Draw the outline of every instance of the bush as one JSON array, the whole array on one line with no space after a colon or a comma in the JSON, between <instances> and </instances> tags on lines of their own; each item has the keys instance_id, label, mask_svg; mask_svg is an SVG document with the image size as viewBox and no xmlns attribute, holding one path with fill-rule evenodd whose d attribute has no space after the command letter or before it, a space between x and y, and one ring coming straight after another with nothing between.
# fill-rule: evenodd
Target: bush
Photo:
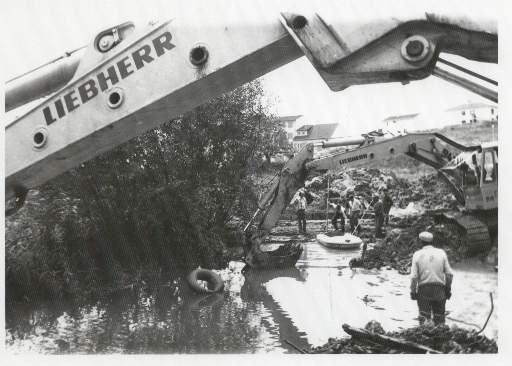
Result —
<instances>
[{"instance_id":1,"label":"bush","mask_svg":"<svg viewBox=\"0 0 512 366\"><path fill-rule=\"evenodd\" d=\"M237 241L241 236L235 233L240 228L227 223L246 221L257 206L252 176L260 169L264 157L270 153L269 136L280 136L282 132L264 105L263 91L259 83L253 82L213 100L206 104L64 174L42 187L39 195L29 197L27 206L7 221L7 246L6 265L8 297L31 298L37 294L52 296L76 296L96 292L98 285L121 286L139 279L141 271L181 273L197 267L219 267L226 264L230 254L241 253L243 243ZM20 240L20 225L31 233L31 238Z\"/></svg>"}]
</instances>

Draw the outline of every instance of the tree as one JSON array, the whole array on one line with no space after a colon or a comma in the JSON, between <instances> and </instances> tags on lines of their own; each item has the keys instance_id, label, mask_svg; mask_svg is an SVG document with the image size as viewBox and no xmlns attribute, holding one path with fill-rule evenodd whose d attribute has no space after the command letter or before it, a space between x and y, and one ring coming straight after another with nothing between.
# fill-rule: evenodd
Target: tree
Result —
<instances>
[{"instance_id":1,"label":"tree","mask_svg":"<svg viewBox=\"0 0 512 366\"><path fill-rule=\"evenodd\" d=\"M72 272L86 263L99 269L108 281L117 281L120 272L134 273L142 268L176 270L187 270L199 265L211 267L225 264L228 245L242 245L227 224L235 217L248 218L256 200L252 187L251 175L261 164L262 158L272 150L271 141L278 141L281 131L272 123L274 119L264 103L262 87L259 82L253 82L221 96L165 124L106 153L55 179L42 188L42 196L51 201L53 196L64 195L73 209L63 210L64 215L47 216L39 215L37 225L44 226L53 238L45 243L52 246L52 251L42 251L38 254L42 257L61 248L65 258L60 261L52 261L52 271L60 271L65 261L67 272ZM53 232L56 227L64 228L64 235L57 236ZM45 257L40 263L49 263Z\"/></svg>"}]
</instances>

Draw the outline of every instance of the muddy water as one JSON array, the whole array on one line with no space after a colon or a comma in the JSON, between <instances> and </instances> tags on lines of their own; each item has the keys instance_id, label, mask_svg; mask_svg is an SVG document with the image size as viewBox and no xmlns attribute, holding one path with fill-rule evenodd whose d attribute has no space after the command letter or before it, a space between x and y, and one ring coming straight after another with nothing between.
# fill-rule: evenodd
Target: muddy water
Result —
<instances>
[{"instance_id":1,"label":"muddy water","mask_svg":"<svg viewBox=\"0 0 512 366\"><path fill-rule=\"evenodd\" d=\"M387 331L417 325L417 311L415 303L409 299L409 279L393 270L351 270L348 266L349 259L358 255L358 251L338 251L325 248L313 241L308 241L297 267L289 270L241 273L243 263L233 262L221 274L226 281L226 292L221 295L200 296L190 293L185 286L161 286L152 292L128 291L114 294L98 302L84 306L56 303L27 306L6 307L7 349L13 352L76 353L237 353L296 352L286 341L300 347L309 347L325 343L329 337L345 336L340 326L345 323L355 326L363 326L370 320L378 320ZM496 300L497 275L490 269L475 262L455 267L455 279L452 299L447 303L448 323L468 328L476 328L484 323L490 307L488 292L493 292ZM490 337L497 337L497 307L484 333Z\"/></svg>"}]
</instances>

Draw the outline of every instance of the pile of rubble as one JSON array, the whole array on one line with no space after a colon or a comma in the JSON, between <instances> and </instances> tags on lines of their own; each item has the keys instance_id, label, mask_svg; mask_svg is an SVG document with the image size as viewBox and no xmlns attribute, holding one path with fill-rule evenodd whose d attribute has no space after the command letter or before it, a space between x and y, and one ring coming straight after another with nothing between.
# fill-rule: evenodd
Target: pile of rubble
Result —
<instances>
[{"instance_id":1,"label":"pile of rubble","mask_svg":"<svg viewBox=\"0 0 512 366\"><path fill-rule=\"evenodd\" d=\"M372 321L365 326L365 330L373 333L387 336L421 345L442 353L497 353L498 349L496 341L488 338L480 334L476 331L463 329L455 326L449 327L445 325L441 325L435 326L431 323L400 331L386 333L382 327L378 322ZM377 343L360 338L354 337L349 338L330 338L326 344L311 349L310 353L382 353L410 353L410 351L387 345Z\"/></svg>"},{"instance_id":2,"label":"pile of rubble","mask_svg":"<svg viewBox=\"0 0 512 366\"><path fill-rule=\"evenodd\" d=\"M498 349L496 341L478 333L476 330L469 330L460 328L456 326L449 327L445 325L439 326L433 326L430 324L416 327L397 332L388 333L388 335L395 337L400 337L413 342L420 343L445 353L497 353Z\"/></svg>"},{"instance_id":3,"label":"pile of rubble","mask_svg":"<svg viewBox=\"0 0 512 366\"><path fill-rule=\"evenodd\" d=\"M385 189L387 189L394 203L395 208L405 209L411 202L419 203L423 208L428 210L451 209L455 208L457 204L455 198L446 185L434 174L425 175L409 180L397 177L392 171L385 171L377 169L372 169L360 168L334 174L316 177L306 183L306 188L310 191L315 193L322 198L316 203L320 206L325 205L325 198L328 192L330 199L344 198L350 190L361 196L366 202L370 202L373 195ZM329 192L326 191L329 183Z\"/></svg>"},{"instance_id":4,"label":"pile of rubble","mask_svg":"<svg viewBox=\"0 0 512 366\"><path fill-rule=\"evenodd\" d=\"M357 258L353 258L350 262L350 267L362 267L368 269L376 268L379 269L383 267L396 269L400 274L409 274L413 253L417 250L421 248L417 240L417 235L427 227L433 224L432 219L428 216L422 216L414 218L412 217L405 218L403 223L408 229L401 230L397 229L392 230L379 244L370 245L363 257Z\"/></svg>"},{"instance_id":5,"label":"pile of rubble","mask_svg":"<svg viewBox=\"0 0 512 366\"><path fill-rule=\"evenodd\" d=\"M350 267L362 267L368 269L374 268L379 269L383 267L390 269L392 268L403 274L409 274L410 270L412 257L415 251L422 248L417 238L419 233L425 230L431 231L434 236L434 245L444 249L451 263L458 262L466 256L465 247L461 241L461 237L443 225L434 225L433 218L427 215L417 217L411 216L401 219L398 227L393 228L384 239L377 244L369 244L364 257L354 258L350 261Z\"/></svg>"}]
</instances>

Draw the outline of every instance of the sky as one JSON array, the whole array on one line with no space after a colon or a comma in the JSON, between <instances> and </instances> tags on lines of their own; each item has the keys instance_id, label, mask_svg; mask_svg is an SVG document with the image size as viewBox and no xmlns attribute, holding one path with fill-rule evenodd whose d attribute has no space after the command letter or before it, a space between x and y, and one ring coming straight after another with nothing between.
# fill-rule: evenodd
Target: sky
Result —
<instances>
[{"instance_id":1,"label":"sky","mask_svg":"<svg viewBox=\"0 0 512 366\"><path fill-rule=\"evenodd\" d=\"M137 22L168 19L183 15L202 24L210 22L214 24L228 19L256 23L277 19L280 11L303 9L307 11L319 11L333 5L340 13L359 15L363 18L375 15L368 10L376 8L377 1L372 0L355 2L343 1L317 1L313 2L285 0L219 1L188 0L184 1L146 0L142 1L82 0L67 1L61 0L18 0L9 2L3 7L2 34L7 34L15 28L15 36L3 38L2 55L4 79L9 79L89 42L99 30L130 20ZM382 127L382 120L392 115L438 111L469 102L487 101L479 96L432 76L425 80L413 82L405 86L398 83L353 86L341 92L331 92L305 56L262 77L263 84L269 98L273 101L272 110L276 115L303 115L302 122L311 124L326 123L339 123L349 136ZM447 55L446 58L493 78L497 78L497 65L473 62ZM465 10L470 14L492 15L497 9L489 6L489 2L465 0ZM386 13L401 12L402 0L387 2ZM451 1L453 11L457 11L461 1ZM438 2L433 1L433 5L446 5L446 1ZM421 1L424 5L430 1Z\"/></svg>"}]
</instances>

